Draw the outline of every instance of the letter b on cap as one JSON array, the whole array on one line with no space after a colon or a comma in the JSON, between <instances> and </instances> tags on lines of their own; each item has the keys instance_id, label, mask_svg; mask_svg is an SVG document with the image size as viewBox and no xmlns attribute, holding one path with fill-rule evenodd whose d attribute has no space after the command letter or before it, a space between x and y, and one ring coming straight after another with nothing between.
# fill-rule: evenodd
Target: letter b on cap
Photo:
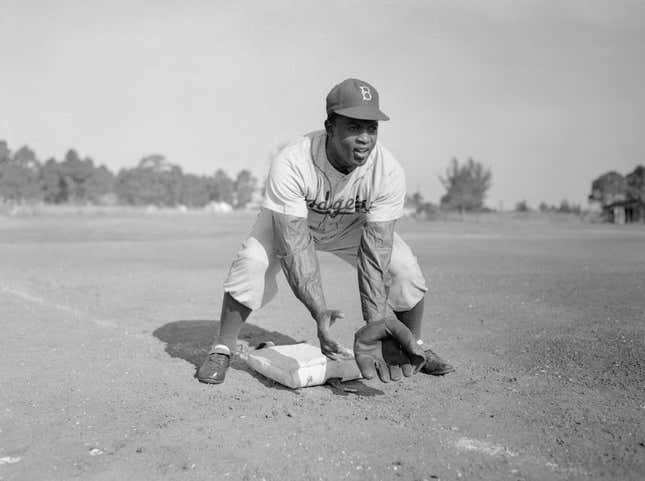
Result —
<instances>
[{"instance_id":1,"label":"letter b on cap","mask_svg":"<svg viewBox=\"0 0 645 481\"><path fill-rule=\"evenodd\" d=\"M362 86L359 86L363 100L366 101L371 101L373 97L371 91L369 87L364 85L360 85Z\"/></svg>"}]
</instances>

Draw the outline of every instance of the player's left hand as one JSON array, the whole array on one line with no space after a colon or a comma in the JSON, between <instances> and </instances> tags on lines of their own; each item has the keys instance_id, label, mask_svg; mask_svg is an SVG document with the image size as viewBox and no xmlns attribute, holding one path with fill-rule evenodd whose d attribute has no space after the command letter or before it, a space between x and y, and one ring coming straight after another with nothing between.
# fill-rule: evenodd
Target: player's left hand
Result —
<instances>
[{"instance_id":1,"label":"player's left hand","mask_svg":"<svg viewBox=\"0 0 645 481\"><path fill-rule=\"evenodd\" d=\"M354 346L354 355L360 371L364 378L371 379L376 374L382 382L401 379L401 374L408 376L414 374L423 366L425 359L423 351L417 344L414 337L410 331L404 324L394 317L389 317L379 321L371 322L364 326L355 333Z\"/></svg>"},{"instance_id":2,"label":"player's left hand","mask_svg":"<svg viewBox=\"0 0 645 481\"><path fill-rule=\"evenodd\" d=\"M404 351L398 340L390 336L382 340L382 350L383 358L389 370L391 381L399 381L404 376L409 377L416 373L419 369L417 369L409 355Z\"/></svg>"}]
</instances>

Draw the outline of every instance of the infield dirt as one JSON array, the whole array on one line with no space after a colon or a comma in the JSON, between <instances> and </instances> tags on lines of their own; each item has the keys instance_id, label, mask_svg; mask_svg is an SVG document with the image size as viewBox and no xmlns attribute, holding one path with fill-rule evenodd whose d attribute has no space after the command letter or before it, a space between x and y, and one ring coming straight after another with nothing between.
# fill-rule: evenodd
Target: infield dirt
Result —
<instances>
[{"instance_id":1,"label":"infield dirt","mask_svg":"<svg viewBox=\"0 0 645 481\"><path fill-rule=\"evenodd\" d=\"M254 219L251 213L229 215L67 215L0 219L0 480L424 480L442 479L539 480L581 479L640 480L645 476L645 227L572 223L503 221L474 223L401 221L398 230L414 250L431 285L426 300L425 339L458 370L442 378L419 375L386 385L376 380L348 383L357 393L348 393L326 386L291 391L257 375L236 358L223 386L200 385L193 376L217 330L222 284L232 258ZM265 308L253 314L242 333L243 343L316 341L313 322L282 280L279 296ZM361 322L355 271L332 255L320 255L329 306L345 310L346 320L333 329L347 346Z\"/></svg>"}]
</instances>

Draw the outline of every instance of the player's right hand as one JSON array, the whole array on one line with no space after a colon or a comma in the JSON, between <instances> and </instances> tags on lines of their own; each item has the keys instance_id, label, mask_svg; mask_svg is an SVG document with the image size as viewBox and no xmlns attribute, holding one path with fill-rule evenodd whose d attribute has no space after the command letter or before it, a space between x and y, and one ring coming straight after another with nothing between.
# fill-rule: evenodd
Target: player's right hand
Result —
<instances>
[{"instance_id":1,"label":"player's right hand","mask_svg":"<svg viewBox=\"0 0 645 481\"><path fill-rule=\"evenodd\" d=\"M353 354L351 350L343 346L332 337L330 333L330 327L337 321L335 320L344 318L344 314L340 310L327 309L316 319L317 325L317 333L320 344L320 349L324 355L333 360L340 361L354 358Z\"/></svg>"}]
</instances>

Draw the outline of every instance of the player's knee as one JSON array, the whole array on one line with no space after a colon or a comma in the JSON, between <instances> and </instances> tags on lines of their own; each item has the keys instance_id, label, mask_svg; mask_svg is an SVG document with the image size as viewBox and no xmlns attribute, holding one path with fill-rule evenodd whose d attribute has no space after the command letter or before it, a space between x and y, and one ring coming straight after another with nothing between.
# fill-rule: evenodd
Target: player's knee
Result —
<instances>
[{"instance_id":1,"label":"player's knee","mask_svg":"<svg viewBox=\"0 0 645 481\"><path fill-rule=\"evenodd\" d=\"M247 263L255 268L267 268L271 262L270 255L266 247L259 240L254 237L249 237L243 242L242 247L238 253L234 262Z\"/></svg>"},{"instance_id":2,"label":"player's knee","mask_svg":"<svg viewBox=\"0 0 645 481\"><path fill-rule=\"evenodd\" d=\"M392 273L391 282L389 289L388 299L391 306L396 312L401 311L406 311L414 307L424 296L428 289L426 280L417 262L414 259L410 262L400 264L396 272Z\"/></svg>"},{"instance_id":3,"label":"player's knee","mask_svg":"<svg viewBox=\"0 0 645 481\"><path fill-rule=\"evenodd\" d=\"M254 310L266 305L277 294L277 284L275 278L277 273L275 260L271 259L262 245L257 239L250 237L243 244L242 248L238 253L232 264L228 275L224 283L224 290L241 303Z\"/></svg>"},{"instance_id":4,"label":"player's knee","mask_svg":"<svg viewBox=\"0 0 645 481\"><path fill-rule=\"evenodd\" d=\"M411 255L397 261L399 262L393 263L390 268L390 274L393 283L399 282L404 283L408 282L417 285L426 285L426 280L415 256Z\"/></svg>"}]
</instances>

